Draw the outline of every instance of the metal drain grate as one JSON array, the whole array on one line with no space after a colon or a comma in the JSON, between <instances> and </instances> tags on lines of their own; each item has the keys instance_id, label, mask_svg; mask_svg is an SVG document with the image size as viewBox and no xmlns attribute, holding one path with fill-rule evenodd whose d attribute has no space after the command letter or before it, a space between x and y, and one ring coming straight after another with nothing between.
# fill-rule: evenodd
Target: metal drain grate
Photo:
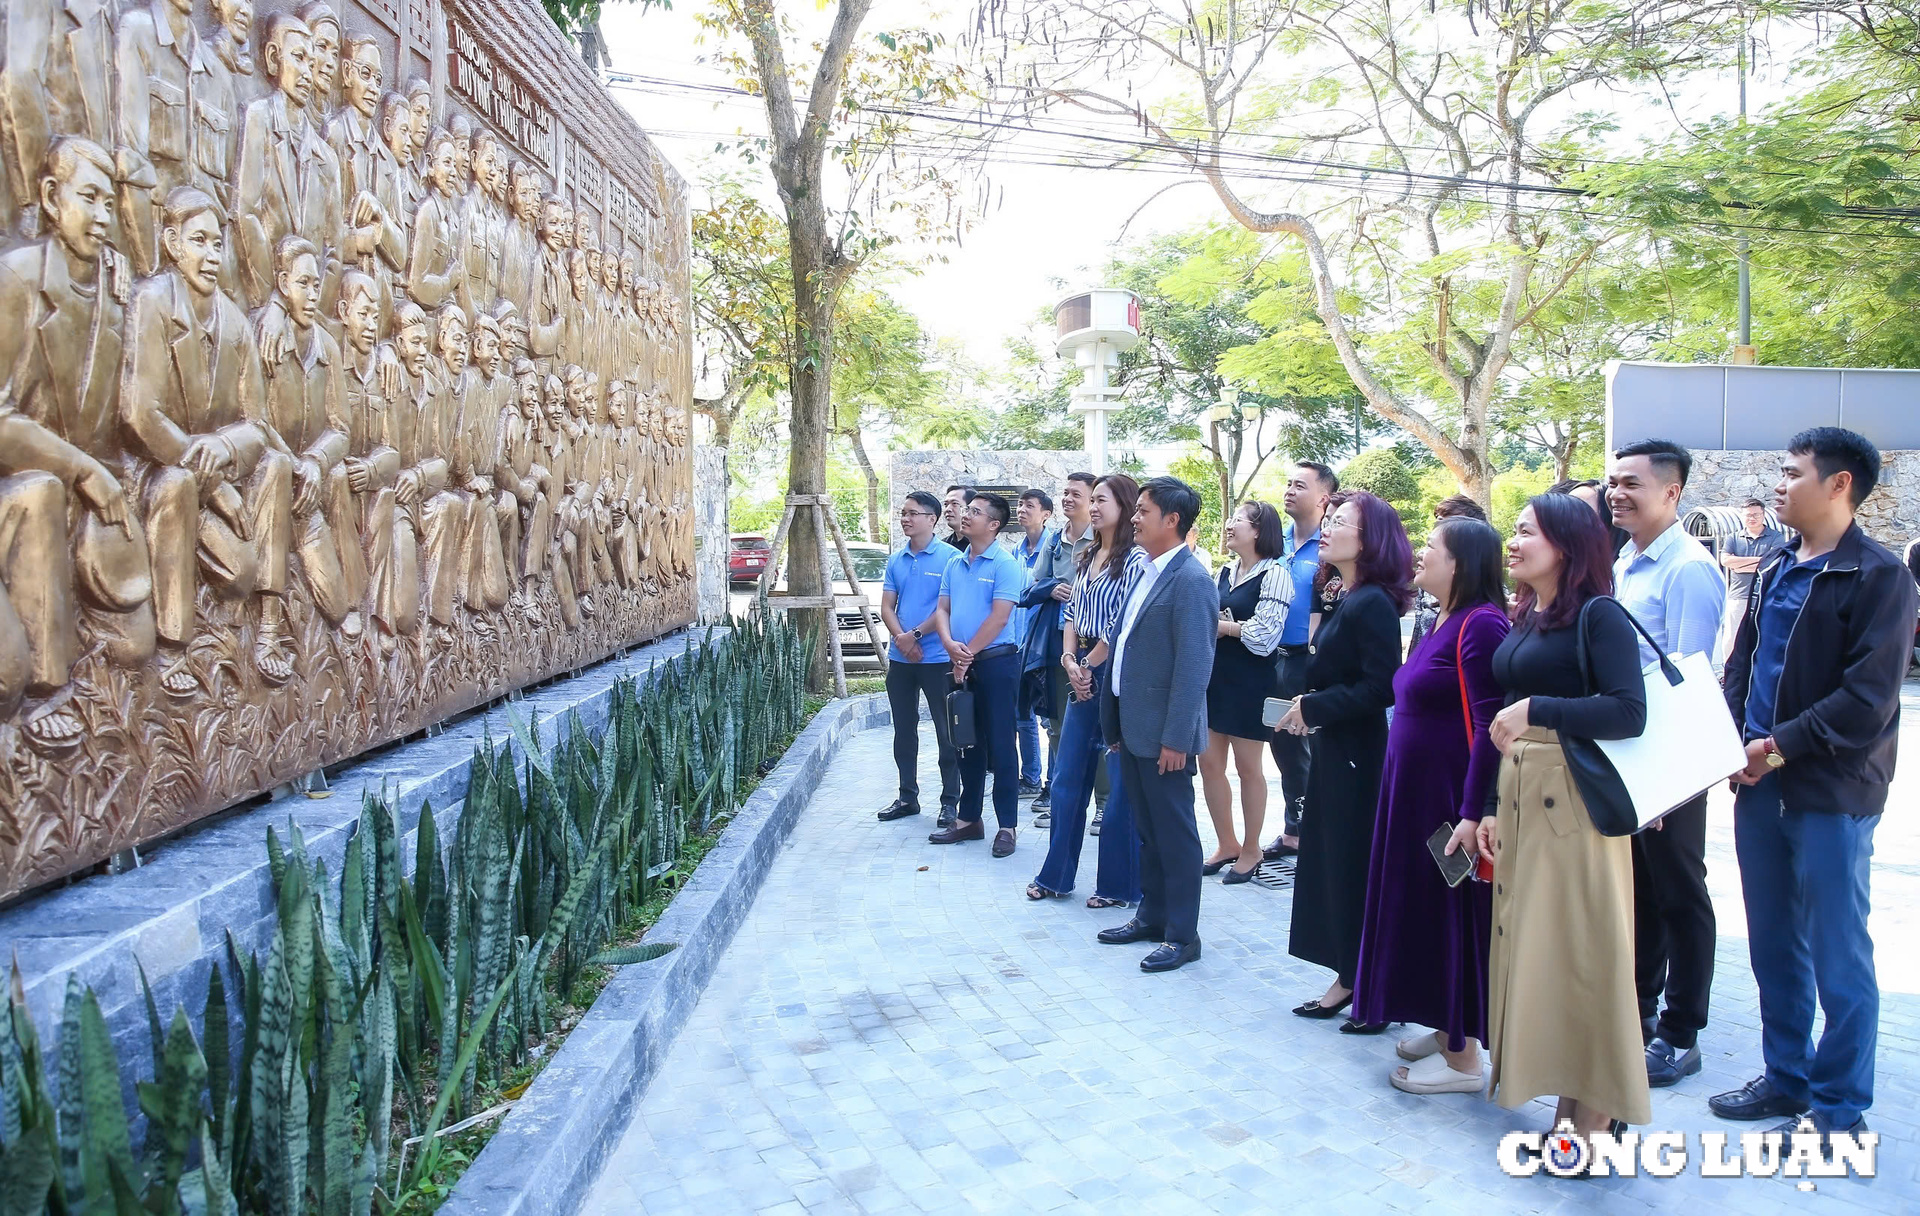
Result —
<instances>
[{"instance_id":1,"label":"metal drain grate","mask_svg":"<svg viewBox=\"0 0 1920 1216\"><path fill-rule=\"evenodd\" d=\"M1253 884L1276 890L1290 888L1294 882L1296 856L1288 856L1273 860L1263 861L1251 880Z\"/></svg>"}]
</instances>

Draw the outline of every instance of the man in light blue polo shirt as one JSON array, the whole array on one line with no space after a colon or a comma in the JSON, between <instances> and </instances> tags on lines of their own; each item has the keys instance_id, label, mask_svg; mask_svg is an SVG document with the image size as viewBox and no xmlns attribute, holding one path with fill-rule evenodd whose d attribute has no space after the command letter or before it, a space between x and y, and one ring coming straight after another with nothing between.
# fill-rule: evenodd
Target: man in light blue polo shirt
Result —
<instances>
[{"instance_id":1,"label":"man in light blue polo shirt","mask_svg":"<svg viewBox=\"0 0 1920 1216\"><path fill-rule=\"evenodd\" d=\"M1330 496L1339 488L1338 477L1329 466L1313 461L1298 461L1289 473L1282 507L1289 520L1283 532L1283 557L1288 563L1295 593L1275 653L1280 698L1295 698L1305 692L1316 575L1320 561L1321 529ZM1276 732L1269 745L1281 778L1284 805L1282 833L1262 851L1268 861L1296 853L1311 757L1309 736Z\"/></svg>"},{"instance_id":2,"label":"man in light blue polo shirt","mask_svg":"<svg viewBox=\"0 0 1920 1216\"><path fill-rule=\"evenodd\" d=\"M1023 564L996 540L1012 514L1004 496L981 492L968 503L961 519L961 533L969 548L947 564L933 626L953 664L953 678L973 691L975 745L960 756L961 793L955 826L929 835L930 843L949 844L985 838L982 821L985 780L990 766L998 831L993 842L993 856L1002 858L1014 852L1018 802L1018 760L1015 730L1016 695L1022 661L1012 622L1013 609L1027 586Z\"/></svg>"},{"instance_id":3,"label":"man in light blue polo shirt","mask_svg":"<svg viewBox=\"0 0 1920 1216\"><path fill-rule=\"evenodd\" d=\"M899 517L907 545L892 555L885 570L881 609L882 620L892 638L886 674L886 687L893 722L894 754L899 780L898 797L877 815L883 822L919 814L918 755L920 702L924 698L934 723L941 780L941 808L936 827L951 827L960 795L958 756L952 745L945 700L952 687L951 662L932 626L946 568L959 551L933 537L943 504L927 491L908 493Z\"/></svg>"},{"instance_id":4,"label":"man in light blue polo shirt","mask_svg":"<svg viewBox=\"0 0 1920 1216\"><path fill-rule=\"evenodd\" d=\"M1698 1035L1706 1025L1717 938L1716 917L1706 881L1705 844L1707 796L1704 792L1631 838L1635 897L1635 973L1650 1087L1667 1087L1702 1069ZM1724 580L1710 552L1686 532L1678 517L1678 506L1692 463L1686 448L1665 440L1647 439L1619 448L1608 470L1607 503L1615 524L1631 536L1614 565L1615 596L1669 655L1705 654L1711 662L1726 597ZM1643 669L1658 660L1644 638L1639 642Z\"/></svg>"}]
</instances>

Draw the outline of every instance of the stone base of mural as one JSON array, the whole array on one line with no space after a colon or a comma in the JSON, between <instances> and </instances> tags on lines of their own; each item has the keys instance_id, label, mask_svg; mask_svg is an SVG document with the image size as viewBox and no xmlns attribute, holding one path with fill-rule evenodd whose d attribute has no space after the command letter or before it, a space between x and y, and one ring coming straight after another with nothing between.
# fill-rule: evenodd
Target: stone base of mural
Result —
<instances>
[{"instance_id":1,"label":"stone base of mural","mask_svg":"<svg viewBox=\"0 0 1920 1216\"><path fill-rule=\"evenodd\" d=\"M1682 507L1737 506L1754 497L1771 505L1773 488L1778 481L1782 452L1758 450L1696 450ZM1882 451L1883 468L1879 484L1863 505L1857 517L1864 531L1898 554L1920 534L1920 450Z\"/></svg>"},{"instance_id":2,"label":"stone base of mural","mask_svg":"<svg viewBox=\"0 0 1920 1216\"><path fill-rule=\"evenodd\" d=\"M225 816L155 846L141 867L118 875L97 875L0 910L0 940L23 970L28 1008L45 1042L53 1042L68 972L95 990L123 1061L146 1053L147 1030L136 962L152 984L157 1008L200 1007L212 962L224 956L228 933L242 952L264 952L277 921L264 839L269 825L284 835L292 823L302 833L310 855L337 874L366 790L384 788L400 822L400 855L411 864L421 805L431 803L442 838L449 838L461 811L474 750L487 741L504 748L511 736L507 705L465 717L434 737L413 740L362 758L332 775L333 794L323 800L294 795ZM703 631L662 639L527 693L511 703L511 713L542 724L543 743L556 739L546 724L574 712L590 733L603 725L614 682L629 676L646 679L658 665L674 661L705 640Z\"/></svg>"},{"instance_id":3,"label":"stone base of mural","mask_svg":"<svg viewBox=\"0 0 1920 1216\"><path fill-rule=\"evenodd\" d=\"M1083 451L972 451L938 450L896 453L890 460L890 518L895 517L908 492L923 489L940 498L948 485L959 484L1006 492L1010 497L1027 488L1040 488L1057 502L1069 473L1090 468L1088 455Z\"/></svg>"},{"instance_id":4,"label":"stone base of mural","mask_svg":"<svg viewBox=\"0 0 1920 1216\"><path fill-rule=\"evenodd\" d=\"M728 615L730 607L728 573L730 547L729 502L730 477L726 448L715 445L696 445L693 450L693 504L695 531L695 565L698 590L698 622L707 623L720 621Z\"/></svg>"}]
</instances>

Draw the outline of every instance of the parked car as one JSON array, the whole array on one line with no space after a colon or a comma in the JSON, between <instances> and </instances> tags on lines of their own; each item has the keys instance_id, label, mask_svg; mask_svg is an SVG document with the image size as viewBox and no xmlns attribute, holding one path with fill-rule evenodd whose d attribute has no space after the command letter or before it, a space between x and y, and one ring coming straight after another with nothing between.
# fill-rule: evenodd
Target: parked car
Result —
<instances>
[{"instance_id":1,"label":"parked car","mask_svg":"<svg viewBox=\"0 0 1920 1216\"><path fill-rule=\"evenodd\" d=\"M886 566L891 552L886 546L869 542L848 541L847 547L854 564L859 591L867 600L869 614L875 624L875 631L885 645L887 634L879 616ZM878 665L872 642L855 609L836 610L836 627L839 632L843 655L849 662ZM855 586L847 580L837 554L830 552L830 570L835 595L855 594ZM775 589L776 594L787 592L786 572L783 568Z\"/></svg>"},{"instance_id":2,"label":"parked car","mask_svg":"<svg viewBox=\"0 0 1920 1216\"><path fill-rule=\"evenodd\" d=\"M757 581L766 570L771 554L771 547L767 538L758 534L735 534L730 537L729 560L729 584L745 584Z\"/></svg>"}]
</instances>

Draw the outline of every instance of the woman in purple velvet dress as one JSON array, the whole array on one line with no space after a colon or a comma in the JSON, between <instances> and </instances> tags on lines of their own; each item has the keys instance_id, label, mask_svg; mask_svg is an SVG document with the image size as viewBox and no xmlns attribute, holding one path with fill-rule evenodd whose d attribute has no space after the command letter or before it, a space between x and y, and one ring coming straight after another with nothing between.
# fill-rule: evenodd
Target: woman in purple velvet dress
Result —
<instances>
[{"instance_id":1,"label":"woman in purple velvet dress","mask_svg":"<svg viewBox=\"0 0 1920 1216\"><path fill-rule=\"evenodd\" d=\"M1442 824L1455 827L1447 850L1476 854L1476 822L1501 758L1487 732L1505 697L1492 672L1492 655L1511 627L1505 612L1502 544L1494 528L1478 520L1451 517L1434 527L1413 582L1441 605L1435 627L1418 642L1394 678L1395 701L1375 822L1352 1017L1362 1023L1404 1022L1437 1029L1400 1041L1397 1053L1409 1063L1391 1070L1389 1081L1411 1093L1479 1092L1483 1086L1479 1044L1487 1037L1488 956L1491 909L1489 886L1473 879L1448 888L1426 842Z\"/></svg>"}]
</instances>

